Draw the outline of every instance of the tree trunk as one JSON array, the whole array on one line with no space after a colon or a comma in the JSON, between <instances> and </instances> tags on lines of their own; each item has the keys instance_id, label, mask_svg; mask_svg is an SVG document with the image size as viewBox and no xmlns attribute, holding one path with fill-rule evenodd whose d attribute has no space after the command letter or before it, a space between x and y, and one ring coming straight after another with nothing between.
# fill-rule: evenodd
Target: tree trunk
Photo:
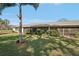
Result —
<instances>
[{"instance_id":1,"label":"tree trunk","mask_svg":"<svg viewBox=\"0 0 79 59\"><path fill-rule=\"evenodd\" d=\"M20 19L19 26L19 39L21 43L23 38L22 31L22 7L20 3L19 6L19 21Z\"/></svg>"}]
</instances>

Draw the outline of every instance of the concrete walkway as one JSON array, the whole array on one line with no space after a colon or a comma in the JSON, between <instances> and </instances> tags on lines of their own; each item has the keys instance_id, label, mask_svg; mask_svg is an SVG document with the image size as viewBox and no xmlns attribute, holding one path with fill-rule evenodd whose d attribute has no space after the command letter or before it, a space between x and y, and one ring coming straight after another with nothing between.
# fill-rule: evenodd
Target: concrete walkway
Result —
<instances>
[{"instance_id":1,"label":"concrete walkway","mask_svg":"<svg viewBox=\"0 0 79 59\"><path fill-rule=\"evenodd\" d=\"M7 43L12 42L17 40L8 40L6 41L1 41L0 43Z\"/></svg>"},{"instance_id":2,"label":"concrete walkway","mask_svg":"<svg viewBox=\"0 0 79 59\"><path fill-rule=\"evenodd\" d=\"M11 34L6 34L0 35L0 37L5 36L15 36L19 34L16 33L9 33Z\"/></svg>"},{"instance_id":3,"label":"concrete walkway","mask_svg":"<svg viewBox=\"0 0 79 59\"><path fill-rule=\"evenodd\" d=\"M79 40L79 38L72 37L68 36L64 36L65 38L72 39Z\"/></svg>"}]
</instances>

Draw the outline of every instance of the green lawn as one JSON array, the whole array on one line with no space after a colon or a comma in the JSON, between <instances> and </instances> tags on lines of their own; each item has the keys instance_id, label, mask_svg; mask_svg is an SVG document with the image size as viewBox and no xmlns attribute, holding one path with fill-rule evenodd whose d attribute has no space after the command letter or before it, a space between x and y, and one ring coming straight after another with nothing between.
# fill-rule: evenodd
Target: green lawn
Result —
<instances>
[{"instance_id":1,"label":"green lawn","mask_svg":"<svg viewBox=\"0 0 79 59\"><path fill-rule=\"evenodd\" d=\"M0 30L0 35L4 34L8 34L12 33L12 30Z\"/></svg>"},{"instance_id":2,"label":"green lawn","mask_svg":"<svg viewBox=\"0 0 79 59\"><path fill-rule=\"evenodd\" d=\"M10 34L8 35L3 35L1 36L0 34L0 56L27 56L25 55L30 56L49 56L53 55L54 56L58 55L59 56L63 55L67 56L68 54L68 56L75 55L73 56L77 55L75 56L79 55L79 40L73 39L74 40L65 38L59 37L50 37L52 36L48 37L44 35L43 34L43 38L42 36L40 37L37 35L33 35L29 37L29 35L25 36L26 44L20 45L18 45L15 43L18 38L18 37L17 33L16 35L14 34Z\"/></svg>"}]
</instances>

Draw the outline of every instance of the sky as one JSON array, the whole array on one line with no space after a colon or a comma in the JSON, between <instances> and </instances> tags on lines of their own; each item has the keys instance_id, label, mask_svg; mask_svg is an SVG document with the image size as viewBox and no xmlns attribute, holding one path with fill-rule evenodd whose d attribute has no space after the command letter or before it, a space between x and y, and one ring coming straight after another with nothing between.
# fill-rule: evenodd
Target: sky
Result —
<instances>
[{"instance_id":1,"label":"sky","mask_svg":"<svg viewBox=\"0 0 79 59\"><path fill-rule=\"evenodd\" d=\"M54 22L59 20L63 18L70 20L79 20L79 2L78 4L76 3L68 3L70 4L66 3L61 4L63 3L41 3L36 11L32 6L29 5L23 6L22 7L23 20L23 24L30 24L39 23L43 23ZM9 20L11 25L18 25L19 24L19 20L17 15L18 15L19 10L18 6L14 6L16 7L11 7L7 8L4 10L3 11L1 16L0 14L0 18L4 19L8 19Z\"/></svg>"}]
</instances>

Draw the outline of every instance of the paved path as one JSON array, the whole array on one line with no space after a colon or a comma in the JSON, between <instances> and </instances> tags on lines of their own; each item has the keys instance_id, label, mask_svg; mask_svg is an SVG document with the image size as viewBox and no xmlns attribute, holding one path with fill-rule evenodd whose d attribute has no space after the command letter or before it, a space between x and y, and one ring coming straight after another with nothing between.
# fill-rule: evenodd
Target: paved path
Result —
<instances>
[{"instance_id":1,"label":"paved path","mask_svg":"<svg viewBox=\"0 0 79 59\"><path fill-rule=\"evenodd\" d=\"M72 39L79 40L79 38L72 37L68 36L64 36L65 38Z\"/></svg>"},{"instance_id":2,"label":"paved path","mask_svg":"<svg viewBox=\"0 0 79 59\"><path fill-rule=\"evenodd\" d=\"M1 41L0 43L6 43L15 41L17 40L9 40L5 41Z\"/></svg>"},{"instance_id":3,"label":"paved path","mask_svg":"<svg viewBox=\"0 0 79 59\"><path fill-rule=\"evenodd\" d=\"M6 34L0 35L0 37L3 36L15 36L19 34L13 33L10 34Z\"/></svg>"}]
</instances>

